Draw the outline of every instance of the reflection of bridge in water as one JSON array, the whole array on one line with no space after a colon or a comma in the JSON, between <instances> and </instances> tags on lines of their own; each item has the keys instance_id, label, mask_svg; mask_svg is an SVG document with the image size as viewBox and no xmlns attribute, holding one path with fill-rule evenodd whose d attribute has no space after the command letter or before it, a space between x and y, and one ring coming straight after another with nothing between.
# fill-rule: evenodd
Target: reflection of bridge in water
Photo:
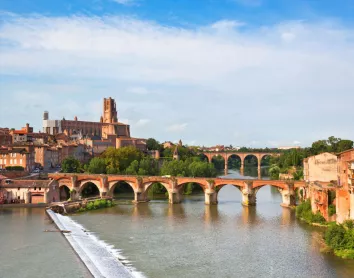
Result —
<instances>
[{"instance_id":1,"label":"reflection of bridge in water","mask_svg":"<svg viewBox=\"0 0 354 278\"><path fill-rule=\"evenodd\" d=\"M231 179L223 178L201 178L183 177L139 176L105 175L75 174L49 174L49 178L53 179L56 184L61 188L66 187L70 190L71 200L75 200L79 199L83 190L90 184L94 184L98 189L101 196L112 196L116 187L122 182L128 183L134 192L134 200L136 203L148 201L148 191L154 183L159 183L163 185L168 192L169 202L173 204L180 203L183 197L184 186L189 183L194 183L199 185L203 190L205 197L205 204L217 204L218 200L218 193L223 186L230 185L234 186L240 190L242 194L242 204L247 206L256 204L256 195L259 189L267 185L272 186L278 189L282 196L282 206L291 206L295 205L295 188L304 188L306 185L304 181L265 180L258 180Z\"/></svg>"},{"instance_id":2,"label":"reflection of bridge in water","mask_svg":"<svg viewBox=\"0 0 354 278\"><path fill-rule=\"evenodd\" d=\"M277 156L280 154L276 153L268 153L264 152L260 153L254 152L204 152L203 154L207 159L209 163L211 163L213 158L216 157L222 157L224 160L224 164L225 176L228 172L228 160L232 157L238 157L240 160L241 164L240 171L243 176L245 165L244 167L244 162L247 157L251 156L256 158L257 159L258 171L258 177L260 180L261 176L261 166L263 158L267 157L268 156Z\"/></svg>"}]
</instances>

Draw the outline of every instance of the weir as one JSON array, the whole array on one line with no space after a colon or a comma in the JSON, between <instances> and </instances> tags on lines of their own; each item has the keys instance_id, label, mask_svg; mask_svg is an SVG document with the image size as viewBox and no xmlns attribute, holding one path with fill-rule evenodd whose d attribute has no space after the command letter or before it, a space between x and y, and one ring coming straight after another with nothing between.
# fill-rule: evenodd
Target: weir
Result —
<instances>
[{"instance_id":1,"label":"weir","mask_svg":"<svg viewBox=\"0 0 354 278\"><path fill-rule=\"evenodd\" d=\"M71 246L94 277L130 278L141 276L131 271L120 262L116 256L110 251L107 245L106 245L84 229L82 226L76 223L69 217L58 214L49 209L46 212L56 225L61 231L68 231L63 234Z\"/></svg>"}]
</instances>

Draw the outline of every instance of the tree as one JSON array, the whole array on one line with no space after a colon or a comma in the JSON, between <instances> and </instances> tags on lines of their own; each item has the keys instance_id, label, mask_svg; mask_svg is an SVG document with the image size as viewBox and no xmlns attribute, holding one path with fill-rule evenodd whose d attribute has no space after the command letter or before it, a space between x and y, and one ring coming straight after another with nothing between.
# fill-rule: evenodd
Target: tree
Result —
<instances>
[{"instance_id":1,"label":"tree","mask_svg":"<svg viewBox=\"0 0 354 278\"><path fill-rule=\"evenodd\" d=\"M337 150L335 151L339 152L342 152L353 148L353 141L349 140L343 140L339 141L337 145Z\"/></svg>"},{"instance_id":2,"label":"tree","mask_svg":"<svg viewBox=\"0 0 354 278\"><path fill-rule=\"evenodd\" d=\"M129 175L137 175L139 170L139 162L136 160L134 160L126 170L126 174Z\"/></svg>"},{"instance_id":3,"label":"tree","mask_svg":"<svg viewBox=\"0 0 354 278\"><path fill-rule=\"evenodd\" d=\"M70 156L63 160L62 165L62 172L67 173L80 173L81 171L81 165L79 161L80 160L75 159L74 157Z\"/></svg>"},{"instance_id":4,"label":"tree","mask_svg":"<svg viewBox=\"0 0 354 278\"><path fill-rule=\"evenodd\" d=\"M160 150L161 145L160 144L158 141L153 138L148 138L150 139L147 139L146 143L147 145L147 149L150 150Z\"/></svg>"},{"instance_id":5,"label":"tree","mask_svg":"<svg viewBox=\"0 0 354 278\"><path fill-rule=\"evenodd\" d=\"M112 148L114 147L107 148L107 149L102 155L102 156L105 160L107 168L107 173L123 173L130 165L134 160L140 161L143 155L141 151L136 148L132 146L128 146L126 147L122 147L118 149Z\"/></svg>"},{"instance_id":6,"label":"tree","mask_svg":"<svg viewBox=\"0 0 354 278\"><path fill-rule=\"evenodd\" d=\"M86 170L88 173L95 174L105 174L106 172L106 164L104 159L102 158L92 158L90 162L86 168Z\"/></svg>"},{"instance_id":7,"label":"tree","mask_svg":"<svg viewBox=\"0 0 354 278\"><path fill-rule=\"evenodd\" d=\"M318 140L313 143L311 148L314 155L318 155L317 154L329 151L329 146L328 148L327 141L325 140Z\"/></svg>"}]
</instances>

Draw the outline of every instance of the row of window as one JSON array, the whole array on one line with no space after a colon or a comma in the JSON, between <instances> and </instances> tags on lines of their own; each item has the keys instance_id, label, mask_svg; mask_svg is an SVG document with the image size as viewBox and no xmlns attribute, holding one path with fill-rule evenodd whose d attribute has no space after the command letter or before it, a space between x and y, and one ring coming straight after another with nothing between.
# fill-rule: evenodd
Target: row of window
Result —
<instances>
[{"instance_id":1,"label":"row of window","mask_svg":"<svg viewBox=\"0 0 354 278\"><path fill-rule=\"evenodd\" d=\"M17 159L10 159L10 165L17 164ZM7 160L5 159L0 159L0 164L5 164L5 165L7 164ZM21 164L23 164L23 160L21 158L19 161L19 164L23 165Z\"/></svg>"}]
</instances>

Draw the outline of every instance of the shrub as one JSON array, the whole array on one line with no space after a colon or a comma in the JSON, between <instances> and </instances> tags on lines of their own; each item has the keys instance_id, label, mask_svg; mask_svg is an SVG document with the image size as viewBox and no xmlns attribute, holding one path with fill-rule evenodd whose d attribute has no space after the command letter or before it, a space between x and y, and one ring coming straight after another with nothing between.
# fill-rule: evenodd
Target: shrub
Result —
<instances>
[{"instance_id":1,"label":"shrub","mask_svg":"<svg viewBox=\"0 0 354 278\"><path fill-rule=\"evenodd\" d=\"M88 202L86 206L86 209L88 210L92 210L96 207L94 207L94 203L92 202Z\"/></svg>"},{"instance_id":2,"label":"shrub","mask_svg":"<svg viewBox=\"0 0 354 278\"><path fill-rule=\"evenodd\" d=\"M349 229L353 229L354 227L354 220L347 220L342 224Z\"/></svg>"},{"instance_id":3,"label":"shrub","mask_svg":"<svg viewBox=\"0 0 354 278\"><path fill-rule=\"evenodd\" d=\"M318 212L315 214L312 213L311 205L310 200L306 200L306 201L297 206L296 211L296 216L299 218L301 218L308 223L324 223L326 222L324 217Z\"/></svg>"},{"instance_id":4,"label":"shrub","mask_svg":"<svg viewBox=\"0 0 354 278\"><path fill-rule=\"evenodd\" d=\"M334 216L332 215L336 214L336 206L332 204L330 206L329 204L328 210L329 216Z\"/></svg>"}]
</instances>

